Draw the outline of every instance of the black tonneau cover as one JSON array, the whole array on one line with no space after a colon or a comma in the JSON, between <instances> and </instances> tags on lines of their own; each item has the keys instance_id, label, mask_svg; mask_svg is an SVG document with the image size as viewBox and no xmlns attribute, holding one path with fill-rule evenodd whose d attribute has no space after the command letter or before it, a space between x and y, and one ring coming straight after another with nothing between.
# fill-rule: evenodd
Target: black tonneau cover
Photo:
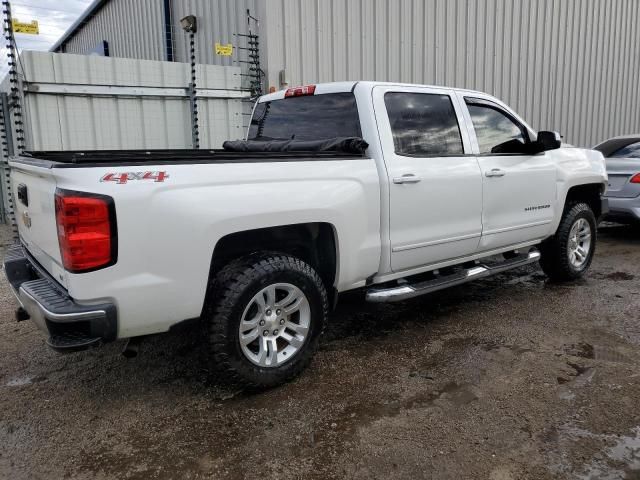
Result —
<instances>
[{"instance_id":1,"label":"black tonneau cover","mask_svg":"<svg viewBox=\"0 0 640 480\"><path fill-rule=\"evenodd\" d=\"M369 145L361 137L338 137L330 139L307 141L291 139L287 140L269 139L265 138L245 141L228 141L224 142L223 147L225 150L235 152L336 152L343 153L364 154Z\"/></svg>"},{"instance_id":2,"label":"black tonneau cover","mask_svg":"<svg viewBox=\"0 0 640 480\"><path fill-rule=\"evenodd\" d=\"M17 160L35 164L41 161L53 162L55 167L114 165L123 164L131 165L188 163L233 163L271 161L292 161L343 158L363 158L367 145L365 141L359 138L344 138L310 142L290 141L249 141L225 142L226 149L176 149L136 150L32 151L24 152Z\"/></svg>"}]
</instances>

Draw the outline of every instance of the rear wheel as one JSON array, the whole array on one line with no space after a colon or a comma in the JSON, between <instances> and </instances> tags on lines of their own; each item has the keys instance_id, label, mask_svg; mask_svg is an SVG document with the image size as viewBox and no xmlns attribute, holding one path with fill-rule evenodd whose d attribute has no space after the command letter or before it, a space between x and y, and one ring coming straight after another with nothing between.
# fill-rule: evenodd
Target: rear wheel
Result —
<instances>
[{"instance_id":1,"label":"rear wheel","mask_svg":"<svg viewBox=\"0 0 640 480\"><path fill-rule=\"evenodd\" d=\"M328 310L327 294L322 281L314 269L300 259L286 255L261 253L252 255L230 263L218 274L214 282L211 304L207 314L210 348L214 367L226 381L251 387L264 388L276 386L291 379L301 372L310 362L325 324Z\"/></svg>"},{"instance_id":2,"label":"rear wheel","mask_svg":"<svg viewBox=\"0 0 640 480\"><path fill-rule=\"evenodd\" d=\"M591 264L595 250L597 233L595 215L589 206L585 203L576 203L568 206L565 210L556 234L541 245L541 258L540 263L543 270L548 277L555 281L564 281L578 279L587 271Z\"/></svg>"}]
</instances>

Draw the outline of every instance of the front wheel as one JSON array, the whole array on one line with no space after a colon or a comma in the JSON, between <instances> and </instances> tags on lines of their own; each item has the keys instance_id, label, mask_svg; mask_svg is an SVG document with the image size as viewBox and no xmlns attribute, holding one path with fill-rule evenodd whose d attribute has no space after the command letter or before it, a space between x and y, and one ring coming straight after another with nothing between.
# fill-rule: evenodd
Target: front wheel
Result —
<instances>
[{"instance_id":1,"label":"front wheel","mask_svg":"<svg viewBox=\"0 0 640 480\"><path fill-rule=\"evenodd\" d=\"M211 306L207 315L210 348L214 367L227 381L255 388L269 388L285 382L293 378L307 366L316 348L328 314L328 302L325 286L316 271L300 259L286 255L261 253L248 256L230 263L217 275L213 285Z\"/></svg>"},{"instance_id":2,"label":"front wheel","mask_svg":"<svg viewBox=\"0 0 640 480\"><path fill-rule=\"evenodd\" d=\"M591 264L595 250L597 235L595 215L587 203L575 203L566 208L557 231L554 236L544 241L541 246L541 258L540 263L543 270L548 277L555 281L566 281L578 279L587 271Z\"/></svg>"}]
</instances>

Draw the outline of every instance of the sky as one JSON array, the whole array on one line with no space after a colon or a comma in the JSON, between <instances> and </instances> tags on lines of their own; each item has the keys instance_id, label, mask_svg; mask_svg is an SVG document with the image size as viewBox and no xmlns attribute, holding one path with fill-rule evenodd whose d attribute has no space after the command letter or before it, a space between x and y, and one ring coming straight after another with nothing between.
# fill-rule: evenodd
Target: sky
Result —
<instances>
[{"instance_id":1,"label":"sky","mask_svg":"<svg viewBox=\"0 0 640 480\"><path fill-rule=\"evenodd\" d=\"M62 35L66 30L81 14L91 2L91 0L18 0L10 2L13 18L26 23L36 19L39 23L40 35L15 34L16 40L19 50L42 50L47 51ZM7 63L6 49L3 44L0 50L0 77L7 69Z\"/></svg>"}]
</instances>

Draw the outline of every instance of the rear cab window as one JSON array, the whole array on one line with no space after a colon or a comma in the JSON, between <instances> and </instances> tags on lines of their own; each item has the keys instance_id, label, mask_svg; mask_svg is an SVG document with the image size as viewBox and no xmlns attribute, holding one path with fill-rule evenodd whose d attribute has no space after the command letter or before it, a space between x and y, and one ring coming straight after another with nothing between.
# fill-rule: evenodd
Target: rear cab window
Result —
<instances>
[{"instance_id":1,"label":"rear cab window","mask_svg":"<svg viewBox=\"0 0 640 480\"><path fill-rule=\"evenodd\" d=\"M300 140L304 141L321 140L342 137L358 137L362 136L355 95L351 92L341 92L293 97L259 103L255 107L248 134L247 140Z\"/></svg>"}]
</instances>

